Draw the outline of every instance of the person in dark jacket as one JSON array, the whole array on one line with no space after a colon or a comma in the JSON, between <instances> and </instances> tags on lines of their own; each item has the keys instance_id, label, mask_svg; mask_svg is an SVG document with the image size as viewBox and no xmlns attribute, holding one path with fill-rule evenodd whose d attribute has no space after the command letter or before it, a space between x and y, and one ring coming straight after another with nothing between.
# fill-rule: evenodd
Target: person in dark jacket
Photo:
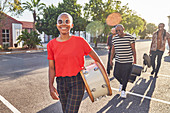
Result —
<instances>
[{"instance_id":1,"label":"person in dark jacket","mask_svg":"<svg viewBox=\"0 0 170 113\"><path fill-rule=\"evenodd\" d=\"M108 36L107 42L108 50L109 50L108 55L107 69L107 73L109 77L110 75L110 71L112 68L112 66L110 64L110 58L112 46L112 39L116 34L116 30L114 26L111 30L111 32L112 34Z\"/></svg>"}]
</instances>

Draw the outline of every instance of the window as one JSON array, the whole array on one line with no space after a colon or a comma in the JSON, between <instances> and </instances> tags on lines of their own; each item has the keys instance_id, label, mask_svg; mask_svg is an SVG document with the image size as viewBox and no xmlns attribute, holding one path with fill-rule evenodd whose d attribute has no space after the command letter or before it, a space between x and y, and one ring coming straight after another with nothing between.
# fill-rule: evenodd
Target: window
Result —
<instances>
[{"instance_id":1,"label":"window","mask_svg":"<svg viewBox=\"0 0 170 113\"><path fill-rule=\"evenodd\" d=\"M2 33L3 44L9 44L9 30L8 29L4 29L3 28Z\"/></svg>"}]
</instances>

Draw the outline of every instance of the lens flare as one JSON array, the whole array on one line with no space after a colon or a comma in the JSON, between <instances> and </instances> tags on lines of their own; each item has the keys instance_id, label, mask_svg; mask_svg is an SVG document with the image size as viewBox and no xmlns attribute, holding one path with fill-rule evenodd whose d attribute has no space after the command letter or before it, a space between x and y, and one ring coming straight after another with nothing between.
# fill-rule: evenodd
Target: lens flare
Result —
<instances>
[{"instance_id":1,"label":"lens flare","mask_svg":"<svg viewBox=\"0 0 170 113\"><path fill-rule=\"evenodd\" d=\"M94 21L90 23L86 26L86 32L89 33L91 37L97 37L103 33L104 29L104 24L100 21Z\"/></svg>"},{"instance_id":2,"label":"lens flare","mask_svg":"<svg viewBox=\"0 0 170 113\"><path fill-rule=\"evenodd\" d=\"M106 20L107 25L112 26L114 26L120 23L122 19L121 15L118 13L112 13L109 15L108 16Z\"/></svg>"}]
</instances>

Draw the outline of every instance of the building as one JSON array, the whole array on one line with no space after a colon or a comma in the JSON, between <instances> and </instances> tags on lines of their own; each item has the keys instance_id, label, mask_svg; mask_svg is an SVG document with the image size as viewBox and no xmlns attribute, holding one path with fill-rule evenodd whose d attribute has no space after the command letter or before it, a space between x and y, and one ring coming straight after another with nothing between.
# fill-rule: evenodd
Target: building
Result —
<instances>
[{"instance_id":1,"label":"building","mask_svg":"<svg viewBox=\"0 0 170 113\"><path fill-rule=\"evenodd\" d=\"M0 44L1 46L5 44L7 44L10 46L8 47L13 47L14 45L15 42L16 44L16 37L19 36L22 30L22 22L18 21L15 19L3 13L1 13L0 18L1 19L0 22Z\"/></svg>"},{"instance_id":2,"label":"building","mask_svg":"<svg viewBox=\"0 0 170 113\"><path fill-rule=\"evenodd\" d=\"M33 22L31 22L19 21L11 17L4 13L0 13L0 45L3 46L4 44L8 44L9 47L14 47L14 44L17 43L17 39L19 35L21 35L22 30L23 30L27 29L29 33L30 32L31 32L32 29L33 31ZM44 39L45 40L44 38L46 37L45 34L41 34L40 37L43 43ZM22 42L18 44L18 47L22 47Z\"/></svg>"}]
</instances>

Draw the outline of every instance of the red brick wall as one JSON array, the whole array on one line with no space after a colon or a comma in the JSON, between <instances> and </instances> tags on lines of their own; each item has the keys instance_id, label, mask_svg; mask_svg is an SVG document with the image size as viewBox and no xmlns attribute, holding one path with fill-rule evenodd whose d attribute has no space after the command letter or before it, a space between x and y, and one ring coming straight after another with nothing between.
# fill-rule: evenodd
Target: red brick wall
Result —
<instances>
[{"instance_id":1,"label":"red brick wall","mask_svg":"<svg viewBox=\"0 0 170 113\"><path fill-rule=\"evenodd\" d=\"M13 35L12 30L12 23L18 23L22 24L20 22L8 16L3 16L5 17L1 20L0 27L0 45L2 45L2 29L9 29L10 36L9 39L10 47L11 47L15 46L13 44L13 40L12 33Z\"/></svg>"}]
</instances>

